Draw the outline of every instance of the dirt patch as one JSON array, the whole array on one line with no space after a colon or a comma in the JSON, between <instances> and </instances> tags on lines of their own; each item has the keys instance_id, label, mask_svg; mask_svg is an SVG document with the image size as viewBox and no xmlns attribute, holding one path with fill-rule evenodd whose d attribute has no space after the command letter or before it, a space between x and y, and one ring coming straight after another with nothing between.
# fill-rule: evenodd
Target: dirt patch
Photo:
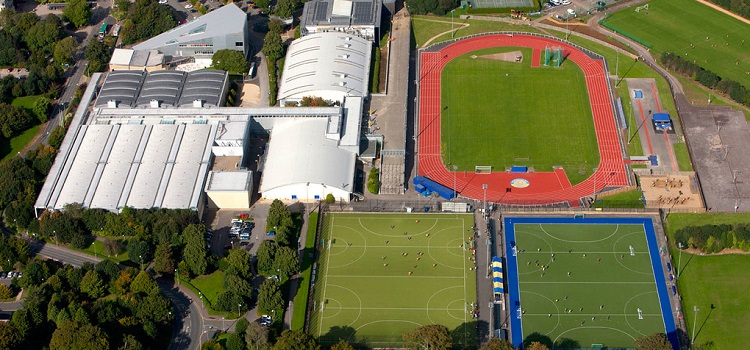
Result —
<instances>
[{"instance_id":1,"label":"dirt patch","mask_svg":"<svg viewBox=\"0 0 750 350\"><path fill-rule=\"evenodd\" d=\"M240 107L248 107L255 106L259 105L260 101L260 89L258 85L245 83L247 84L241 84L240 88Z\"/></svg>"},{"instance_id":2,"label":"dirt patch","mask_svg":"<svg viewBox=\"0 0 750 350\"><path fill-rule=\"evenodd\" d=\"M704 211L704 207L696 180L694 176L679 174L675 175L670 174L666 175L644 175L640 177L641 188L645 199L647 208L658 208L667 209Z\"/></svg>"},{"instance_id":3,"label":"dirt patch","mask_svg":"<svg viewBox=\"0 0 750 350\"><path fill-rule=\"evenodd\" d=\"M490 54L478 56L478 57L483 58L503 61L520 63L523 62L523 53L520 51L512 51L510 52Z\"/></svg>"}]
</instances>

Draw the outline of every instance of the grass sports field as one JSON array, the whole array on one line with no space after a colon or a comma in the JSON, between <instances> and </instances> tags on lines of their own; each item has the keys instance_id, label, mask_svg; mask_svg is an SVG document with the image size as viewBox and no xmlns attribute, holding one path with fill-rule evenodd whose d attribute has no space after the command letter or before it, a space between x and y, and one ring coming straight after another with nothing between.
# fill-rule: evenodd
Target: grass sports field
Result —
<instances>
[{"instance_id":1,"label":"grass sports field","mask_svg":"<svg viewBox=\"0 0 750 350\"><path fill-rule=\"evenodd\" d=\"M560 68L531 68L531 49L503 47L474 51L457 58L446 64L442 74L441 88L443 108L441 117L442 151L445 164L457 165L459 170L472 171L476 165L490 165L502 172L506 167L517 165L533 166L536 171L552 171L553 166L564 166L573 183L577 176L571 175L583 169L588 175L599 162L599 157L589 98L582 70L572 62L564 62ZM521 64L480 57L485 55L519 50L525 58Z\"/></svg>"},{"instance_id":2,"label":"grass sports field","mask_svg":"<svg viewBox=\"0 0 750 350\"><path fill-rule=\"evenodd\" d=\"M683 252L681 260L682 264L678 286L682 298L688 330L692 330L696 314L692 311L694 305L698 307L696 330L696 344L703 345L705 349L744 349L750 342L750 335L747 331L750 327L750 301L746 291L750 289L750 277L745 271L750 271L750 255L742 254L734 254L707 256L695 255ZM668 216L668 231L671 238L679 227L743 223L750 223L750 213L703 213L699 214L673 213ZM680 260L677 248L672 247L672 258L676 263Z\"/></svg>"},{"instance_id":3,"label":"grass sports field","mask_svg":"<svg viewBox=\"0 0 750 350\"><path fill-rule=\"evenodd\" d=\"M520 295L521 316L518 320L518 306L512 306L511 316L514 327L522 322L522 339L536 339L555 347L570 348L588 348L595 344L603 344L609 348L632 348L636 338L666 330L657 288L657 281L665 281L655 277L648 245L646 231L651 224L651 220L635 219L621 219L619 224L606 224L604 219L577 224L568 219L506 218L506 232L509 246L515 243L516 257L510 256L508 267L512 275L514 259L517 264L518 291L512 284L515 279L509 274L511 305L515 305L513 294ZM667 294L666 286L662 286L661 293ZM514 344L518 331L514 329ZM666 313L671 314L668 302ZM662 266L656 266L660 274Z\"/></svg>"},{"instance_id":4,"label":"grass sports field","mask_svg":"<svg viewBox=\"0 0 750 350\"><path fill-rule=\"evenodd\" d=\"M325 247L321 252L317 263L314 291L314 311L310 323L310 332L319 337L319 341L325 346L337 343L340 338L370 347L400 347L403 332L428 324L442 324L454 334L454 338L476 339L476 325L472 323L469 304L476 302L476 279L467 242L473 237L473 219L472 215L350 214L331 214L325 216L322 230Z\"/></svg>"},{"instance_id":5,"label":"grass sports field","mask_svg":"<svg viewBox=\"0 0 750 350\"><path fill-rule=\"evenodd\" d=\"M649 2L649 10L636 12L634 7L625 9L614 14L606 20L606 23L632 35L653 45L652 53L675 52L686 58L695 60L697 64L716 73L724 78L730 78L746 86L750 86L750 75L745 74L750 68L750 25L729 16L695 1L654 0Z\"/></svg>"}]
</instances>

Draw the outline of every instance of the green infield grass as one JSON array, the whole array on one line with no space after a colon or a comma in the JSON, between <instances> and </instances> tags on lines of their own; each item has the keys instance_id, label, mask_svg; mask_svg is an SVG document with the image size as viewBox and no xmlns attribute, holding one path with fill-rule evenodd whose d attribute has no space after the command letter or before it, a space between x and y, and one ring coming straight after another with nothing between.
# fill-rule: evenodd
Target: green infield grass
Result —
<instances>
[{"instance_id":1,"label":"green infield grass","mask_svg":"<svg viewBox=\"0 0 750 350\"><path fill-rule=\"evenodd\" d=\"M653 45L652 52L657 57L662 52L674 52L719 75L724 78L730 78L747 87L750 86L750 75L746 74L750 69L750 25L695 1L681 1L653 0L648 3L649 9L636 12L634 6L615 13L604 22L630 35Z\"/></svg>"},{"instance_id":2,"label":"green infield grass","mask_svg":"<svg viewBox=\"0 0 750 350\"><path fill-rule=\"evenodd\" d=\"M473 217L469 215L421 214L330 214L325 216L321 232L320 253L316 268L313 310L309 330L325 347L337 343L339 339L369 347L402 347L402 333L427 324L442 324L450 330L454 339L478 342L476 325L471 314L472 304L476 304L476 279L470 246L473 242Z\"/></svg>"},{"instance_id":3,"label":"green infield grass","mask_svg":"<svg viewBox=\"0 0 750 350\"><path fill-rule=\"evenodd\" d=\"M514 223L517 255L523 339L540 338L557 348L589 348L593 344L603 344L608 348L632 348L637 338L659 332L664 334L665 328L644 227L643 224L600 224Z\"/></svg>"},{"instance_id":4,"label":"green infield grass","mask_svg":"<svg viewBox=\"0 0 750 350\"><path fill-rule=\"evenodd\" d=\"M445 164L457 165L460 171L473 171L476 165L489 165L502 172L507 167L518 165L533 166L535 171L552 171L554 166L563 166L572 182L576 183L585 179L599 163L599 157L593 119L583 72L576 64L570 61L564 62L560 68L541 67L535 68L530 67L531 49L523 48L502 47L474 51L458 57L447 63L442 72L441 91L441 147ZM481 56L511 51L522 51L524 59L522 63L506 62ZM580 172L585 172L585 176L575 176Z\"/></svg>"},{"instance_id":5,"label":"green infield grass","mask_svg":"<svg viewBox=\"0 0 750 350\"><path fill-rule=\"evenodd\" d=\"M745 291L750 289L750 279L744 271L750 270L750 255L743 254L704 256L691 254L684 252L680 259L679 252L675 247L671 247L672 261L682 264L678 282L678 288L680 292L688 329L691 330L696 317L693 307L698 306L695 343L704 346L703 349L743 349L750 341L750 335L747 331L750 327L750 300ZM667 231L671 239L675 231L686 226L692 226L746 223L750 223L750 213L703 213L699 214L673 213L668 216Z\"/></svg>"}]
</instances>

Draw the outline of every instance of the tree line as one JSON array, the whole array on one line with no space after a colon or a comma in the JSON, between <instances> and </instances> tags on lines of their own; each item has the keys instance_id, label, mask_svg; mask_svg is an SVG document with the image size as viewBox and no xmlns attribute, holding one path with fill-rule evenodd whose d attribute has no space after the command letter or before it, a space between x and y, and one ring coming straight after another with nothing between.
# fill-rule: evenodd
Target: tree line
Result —
<instances>
[{"instance_id":1,"label":"tree line","mask_svg":"<svg viewBox=\"0 0 750 350\"><path fill-rule=\"evenodd\" d=\"M134 44L140 41L148 39L174 28L176 24L175 20L172 14L170 6L163 6L156 1L146 0L137 0L133 2L126 0L118 0L116 4L120 13L124 14L124 20L119 35L124 45Z\"/></svg>"},{"instance_id":2,"label":"tree line","mask_svg":"<svg viewBox=\"0 0 750 350\"><path fill-rule=\"evenodd\" d=\"M750 19L750 0L709 0L712 2L721 7L737 14L745 18Z\"/></svg>"},{"instance_id":3,"label":"tree line","mask_svg":"<svg viewBox=\"0 0 750 350\"><path fill-rule=\"evenodd\" d=\"M750 108L750 91L739 83L728 78L724 79L717 74L700 66L694 62L689 61L677 54L670 52L666 52L661 55L659 60L666 68L671 69L690 78L711 89L715 89L727 95L735 101Z\"/></svg>"},{"instance_id":4,"label":"tree line","mask_svg":"<svg viewBox=\"0 0 750 350\"><path fill-rule=\"evenodd\" d=\"M724 249L729 248L739 249L743 251L750 251L750 224L723 224L719 225L688 226L680 229L675 232L675 241L686 247L697 249L704 253L717 253Z\"/></svg>"},{"instance_id":5,"label":"tree line","mask_svg":"<svg viewBox=\"0 0 750 350\"><path fill-rule=\"evenodd\" d=\"M9 322L0 324L0 349L35 349L48 348L52 350L73 349L164 349L171 338L172 305L168 299L161 295L155 280L146 272L132 268L122 269L113 262L105 260L95 265L87 264L80 268L60 265L49 260L32 260L26 268L23 277L12 282L23 288L26 294L22 308L15 312Z\"/></svg>"},{"instance_id":6,"label":"tree line","mask_svg":"<svg viewBox=\"0 0 750 350\"><path fill-rule=\"evenodd\" d=\"M431 13L436 15L441 16L456 8L459 4L457 0L414 0L412 1L408 1L406 4L411 14L421 15Z\"/></svg>"}]
</instances>

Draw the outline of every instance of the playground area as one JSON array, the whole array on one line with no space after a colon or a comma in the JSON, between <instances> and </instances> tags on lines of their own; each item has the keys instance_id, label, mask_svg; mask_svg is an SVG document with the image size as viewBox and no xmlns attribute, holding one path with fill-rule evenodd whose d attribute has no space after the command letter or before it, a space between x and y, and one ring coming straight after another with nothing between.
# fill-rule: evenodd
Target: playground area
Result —
<instances>
[{"instance_id":1,"label":"playground area","mask_svg":"<svg viewBox=\"0 0 750 350\"><path fill-rule=\"evenodd\" d=\"M444 324L456 338L477 341L477 329L474 320L480 310L476 302L476 273L474 253L473 216L468 214L329 214L324 217L319 259L313 273L314 286L313 307L309 329L325 347L335 344L341 339L368 348L402 347L402 333L427 324Z\"/></svg>"},{"instance_id":2,"label":"playground area","mask_svg":"<svg viewBox=\"0 0 750 350\"><path fill-rule=\"evenodd\" d=\"M538 341L552 348L633 348L637 338L655 333L666 333L672 342L676 344L675 327L665 274L672 275L671 266L662 264L658 245L651 218L574 218L506 217L505 222L508 277L510 300L511 339L514 346L520 346L523 341Z\"/></svg>"}]
</instances>

